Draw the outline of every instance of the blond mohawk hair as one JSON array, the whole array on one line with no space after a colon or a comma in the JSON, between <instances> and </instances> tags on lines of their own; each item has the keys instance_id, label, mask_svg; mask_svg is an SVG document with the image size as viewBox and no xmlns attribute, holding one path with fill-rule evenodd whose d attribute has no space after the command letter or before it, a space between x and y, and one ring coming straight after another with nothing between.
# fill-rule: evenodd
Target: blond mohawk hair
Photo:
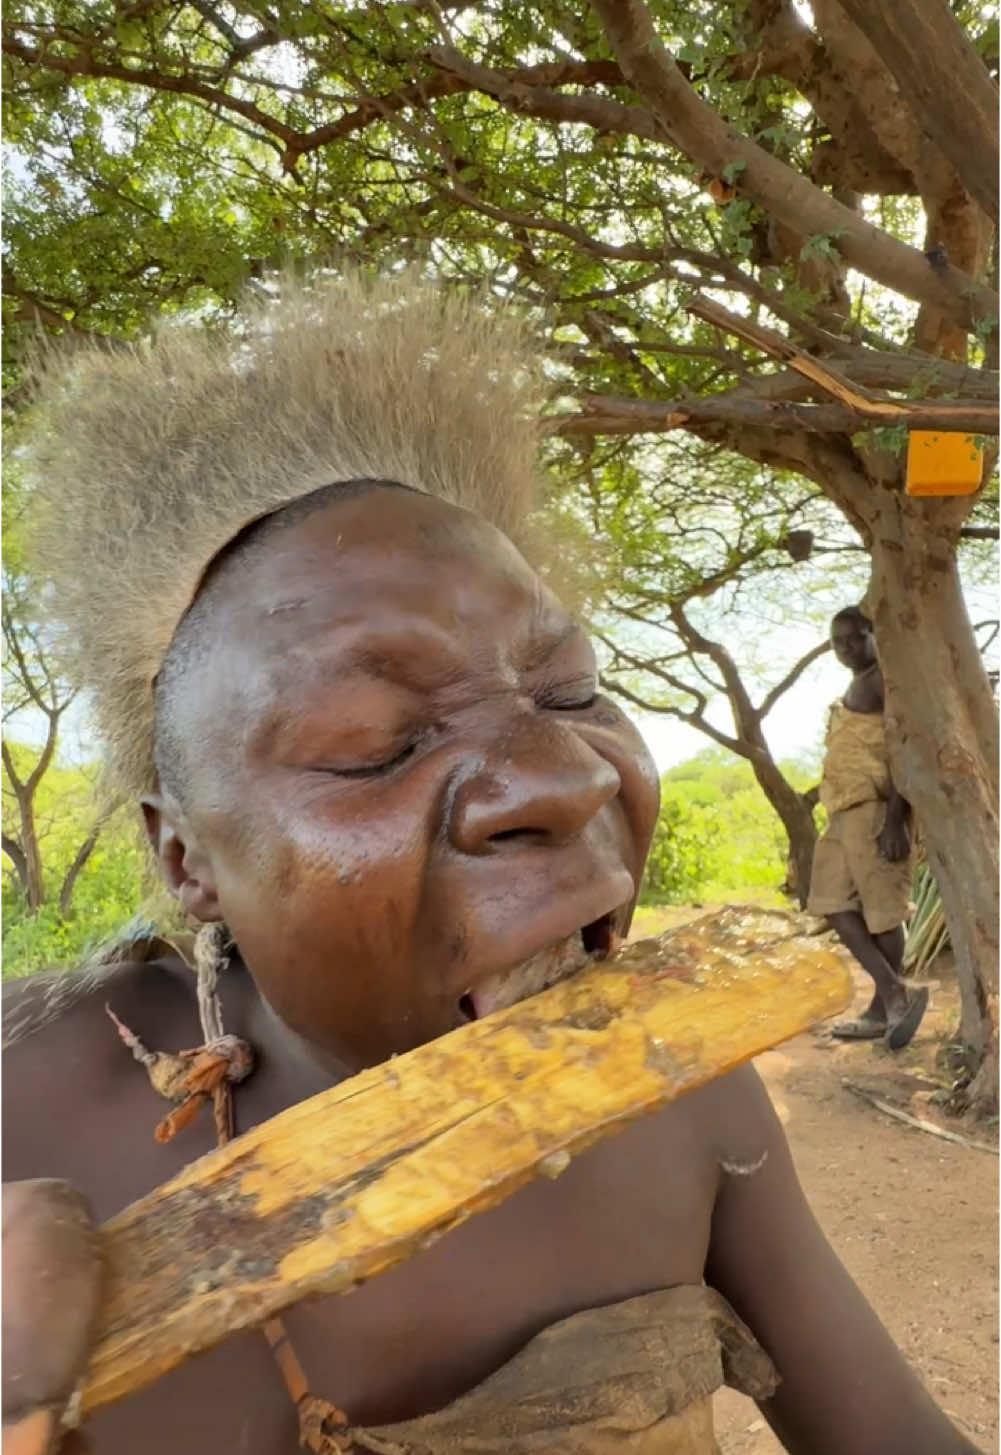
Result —
<instances>
[{"instance_id":1,"label":"blond mohawk hair","mask_svg":"<svg viewBox=\"0 0 1001 1455\"><path fill-rule=\"evenodd\" d=\"M249 300L236 322L222 327L191 323L161 325L151 343L113 351L87 348L64 366L42 370L29 463L37 521L33 553L48 583L52 617L68 647L68 671L90 696L107 758L108 786L117 798L148 792L154 783L152 682L209 561L248 522L329 483L361 478L390 479L475 511L515 537L533 501L539 394L527 332L510 317L498 317L479 299L450 295L409 275L371 282L351 275L305 284L282 279L277 298Z\"/></svg>"}]
</instances>

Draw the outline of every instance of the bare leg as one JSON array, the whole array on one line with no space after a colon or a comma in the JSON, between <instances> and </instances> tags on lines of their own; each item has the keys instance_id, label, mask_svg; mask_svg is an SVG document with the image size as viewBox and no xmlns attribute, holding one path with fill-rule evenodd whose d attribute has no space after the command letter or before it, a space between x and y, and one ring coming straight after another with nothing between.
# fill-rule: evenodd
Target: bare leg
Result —
<instances>
[{"instance_id":1,"label":"bare leg","mask_svg":"<svg viewBox=\"0 0 1001 1455\"><path fill-rule=\"evenodd\" d=\"M910 1043L920 1024L928 1004L928 987L919 987L909 993L900 977L904 945L904 934L902 926L875 936L869 932L861 915L853 910L828 915L828 923L874 981L875 991L873 999L860 1021L833 1028L833 1035L853 1039L873 1039L883 1026L885 1044L891 1051L898 1051Z\"/></svg>"},{"instance_id":2,"label":"bare leg","mask_svg":"<svg viewBox=\"0 0 1001 1455\"><path fill-rule=\"evenodd\" d=\"M873 936L876 944L895 973L900 976L902 969L906 938L904 927L900 925L889 931L880 933Z\"/></svg>"},{"instance_id":3,"label":"bare leg","mask_svg":"<svg viewBox=\"0 0 1001 1455\"><path fill-rule=\"evenodd\" d=\"M906 938L903 926L898 926L891 930L873 935L873 940L894 973L900 977L902 969ZM887 1010L879 991L875 990L870 1003L860 1017L860 1021L885 1026L888 1018Z\"/></svg>"},{"instance_id":4,"label":"bare leg","mask_svg":"<svg viewBox=\"0 0 1001 1455\"><path fill-rule=\"evenodd\" d=\"M828 922L846 947L871 977L876 988L872 1002L863 1015L863 1019L884 1024L902 1015L907 1003L907 993L899 974L903 953L903 927L875 936L870 933L861 914L855 911L843 911L828 916Z\"/></svg>"}]
</instances>

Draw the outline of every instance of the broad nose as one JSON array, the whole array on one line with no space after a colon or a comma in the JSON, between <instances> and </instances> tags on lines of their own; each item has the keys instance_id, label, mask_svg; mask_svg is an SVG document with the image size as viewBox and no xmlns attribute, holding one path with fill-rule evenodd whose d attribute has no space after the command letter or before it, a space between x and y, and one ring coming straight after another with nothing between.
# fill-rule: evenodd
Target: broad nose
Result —
<instances>
[{"instance_id":1,"label":"broad nose","mask_svg":"<svg viewBox=\"0 0 1001 1455\"><path fill-rule=\"evenodd\" d=\"M470 854L489 853L505 841L534 839L555 845L573 839L620 790L620 777L615 767L590 747L574 730L550 718L525 716L491 747L479 768L460 783L452 801L448 829L450 841L457 849Z\"/></svg>"}]
</instances>

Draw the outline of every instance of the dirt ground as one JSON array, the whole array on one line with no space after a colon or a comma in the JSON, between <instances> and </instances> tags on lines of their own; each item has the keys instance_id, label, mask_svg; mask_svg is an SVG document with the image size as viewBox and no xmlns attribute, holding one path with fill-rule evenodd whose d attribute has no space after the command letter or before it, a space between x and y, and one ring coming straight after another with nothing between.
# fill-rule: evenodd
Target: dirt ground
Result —
<instances>
[{"instance_id":1,"label":"dirt ground","mask_svg":"<svg viewBox=\"0 0 1001 1455\"><path fill-rule=\"evenodd\" d=\"M952 970L940 961L930 971L931 1007L913 1044L895 1057L879 1044L841 1043L816 1034L802 1036L756 1061L785 1127L805 1192L831 1243L937 1401L984 1454L998 1450L998 1158L990 1152L950 1143L894 1120L846 1088L845 1079L906 1112L976 1141L996 1145L996 1130L957 1123L939 1112L932 1098L945 1084L935 1055L958 1021L958 999ZM777 1455L782 1449L751 1401L727 1389L716 1398L717 1435L723 1455ZM858 1009L868 1002L866 975L857 971ZM698 911L669 913L671 923L694 917ZM637 926L641 935L656 928L650 921Z\"/></svg>"}]
</instances>

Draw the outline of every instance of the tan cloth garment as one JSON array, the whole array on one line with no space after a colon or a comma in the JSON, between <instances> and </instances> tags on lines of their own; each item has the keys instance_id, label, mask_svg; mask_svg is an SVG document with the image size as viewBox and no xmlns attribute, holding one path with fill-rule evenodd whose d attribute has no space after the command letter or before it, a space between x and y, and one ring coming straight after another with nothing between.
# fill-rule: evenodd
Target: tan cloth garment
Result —
<instances>
[{"instance_id":1,"label":"tan cloth garment","mask_svg":"<svg viewBox=\"0 0 1001 1455\"><path fill-rule=\"evenodd\" d=\"M890 862L879 851L877 839L885 821L886 804L879 800L872 800L832 814L828 828L815 847L807 909L812 915L825 916L845 911L861 912L870 934L881 934L904 923L908 914L913 868L913 851L902 861Z\"/></svg>"},{"instance_id":2,"label":"tan cloth garment","mask_svg":"<svg viewBox=\"0 0 1001 1455\"><path fill-rule=\"evenodd\" d=\"M882 713L862 713L851 710L838 700L830 709L826 738L826 748L819 799L829 813L835 813L860 803L888 798L891 779Z\"/></svg>"},{"instance_id":3,"label":"tan cloth garment","mask_svg":"<svg viewBox=\"0 0 1001 1455\"><path fill-rule=\"evenodd\" d=\"M613 1306L581 1312L546 1329L490 1378L440 1412L399 1424L352 1430L353 1450L366 1455L634 1455L717 1455L711 1408L712 1395L724 1382L757 1399L770 1397L779 1383L772 1362L718 1293L703 1286L681 1286L636 1297Z\"/></svg>"},{"instance_id":4,"label":"tan cloth garment","mask_svg":"<svg viewBox=\"0 0 1001 1455\"><path fill-rule=\"evenodd\" d=\"M882 713L860 713L837 701L830 709L819 799L829 813L829 826L815 848L807 909L811 913L823 916L851 910L862 914L870 933L881 934L903 923L907 917L914 855L892 864L879 853L877 840L884 823L891 779Z\"/></svg>"}]
</instances>

